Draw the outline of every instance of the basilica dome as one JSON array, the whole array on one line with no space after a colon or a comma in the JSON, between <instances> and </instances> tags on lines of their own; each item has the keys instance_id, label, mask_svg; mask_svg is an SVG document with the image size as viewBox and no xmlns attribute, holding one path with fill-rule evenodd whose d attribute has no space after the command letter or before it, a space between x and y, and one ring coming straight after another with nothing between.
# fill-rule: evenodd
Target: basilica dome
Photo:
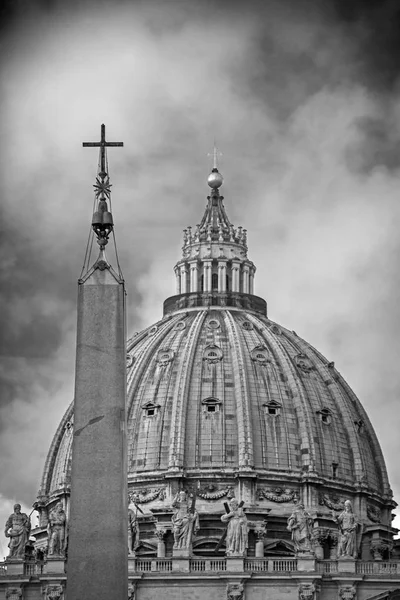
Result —
<instances>
[{"instance_id":1,"label":"basilica dome","mask_svg":"<svg viewBox=\"0 0 400 600\"><path fill-rule=\"evenodd\" d=\"M255 265L248 259L247 232L242 227L234 228L229 220L218 187L212 187L202 221L197 227L184 230L183 255L175 267L176 294L164 302L164 315L159 321L129 339L127 350L128 488L139 503L154 511L167 510L177 489L196 490L199 510L220 512L223 499L235 495L256 513L287 516L297 498L318 515L327 517L332 510L339 510L347 498L352 501L361 521L366 525L378 524L389 529L393 502L382 452L373 428L363 407L334 364L298 335L268 318L266 301L254 295ZM73 415L72 404L59 425L47 458L38 499L42 506L69 494Z\"/></svg>"}]
</instances>

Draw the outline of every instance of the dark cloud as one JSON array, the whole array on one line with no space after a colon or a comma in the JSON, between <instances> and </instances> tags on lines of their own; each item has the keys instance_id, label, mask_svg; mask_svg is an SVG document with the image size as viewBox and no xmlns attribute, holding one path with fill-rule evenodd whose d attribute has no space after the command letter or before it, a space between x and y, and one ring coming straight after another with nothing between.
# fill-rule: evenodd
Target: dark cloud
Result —
<instances>
[{"instance_id":1,"label":"dark cloud","mask_svg":"<svg viewBox=\"0 0 400 600\"><path fill-rule=\"evenodd\" d=\"M346 26L348 35L355 39L357 49L354 58L359 65L361 78L366 83L384 91L390 90L397 85L400 71L400 6L397 0L351 0L343 2L342 0L333 0L333 5L336 15Z\"/></svg>"},{"instance_id":2,"label":"dark cloud","mask_svg":"<svg viewBox=\"0 0 400 600\"><path fill-rule=\"evenodd\" d=\"M347 158L349 167L357 172L367 173L374 169L383 167L389 170L398 170L400 166L400 132L397 124L395 121L395 115L390 115L390 108L385 116L369 117L363 117L355 121L354 126L359 134L359 138L355 143L351 144L347 150Z\"/></svg>"}]
</instances>

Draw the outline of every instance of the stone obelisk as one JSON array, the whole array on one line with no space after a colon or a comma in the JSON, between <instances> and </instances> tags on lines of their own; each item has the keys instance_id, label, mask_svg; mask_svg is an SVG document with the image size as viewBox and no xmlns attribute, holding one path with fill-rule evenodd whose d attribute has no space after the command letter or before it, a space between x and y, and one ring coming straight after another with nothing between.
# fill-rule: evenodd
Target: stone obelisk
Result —
<instances>
[{"instance_id":1,"label":"stone obelisk","mask_svg":"<svg viewBox=\"0 0 400 600\"><path fill-rule=\"evenodd\" d=\"M126 443L126 350L125 291L123 277L114 271L106 257L104 248L113 229L113 218L108 206L110 199L110 186L105 157L106 146L123 144L105 142L105 128L102 124L101 142L83 144L100 147L100 164L95 186L96 206L92 226L101 250L98 259L80 278L78 292L78 316L74 418L74 432L72 452L71 493L67 572L67 596L69 600L125 600L128 596L127 484Z\"/></svg>"}]
</instances>

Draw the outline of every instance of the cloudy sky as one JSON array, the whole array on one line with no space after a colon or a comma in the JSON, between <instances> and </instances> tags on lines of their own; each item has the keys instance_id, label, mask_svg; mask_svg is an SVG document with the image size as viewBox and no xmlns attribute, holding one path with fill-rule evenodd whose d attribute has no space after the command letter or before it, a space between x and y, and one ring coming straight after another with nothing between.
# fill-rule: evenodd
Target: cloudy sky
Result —
<instances>
[{"instance_id":1,"label":"cloudy sky","mask_svg":"<svg viewBox=\"0 0 400 600\"><path fill-rule=\"evenodd\" d=\"M203 212L214 137L222 152L225 204L232 223L248 228L249 255L258 267L255 292L269 301L269 316L304 337L338 367L366 407L382 445L395 497L400 500L399 370L400 216L400 51L398 2L381 0L273 0L238 2L197 1L97 2L31 2L19 0L3 7L0 64L1 191L0 432L0 520L3 524L17 499L28 511L35 500L47 451L59 420L73 397L77 281L82 267L93 202L92 186L97 168L97 150L82 148L82 141L98 140L102 121L106 124L108 139L124 142L124 148L109 150L117 241L129 297L129 335L161 317L163 299L175 293L173 266L179 258L183 227L198 223ZM5 538L1 535L0 559L7 551Z\"/></svg>"}]
</instances>

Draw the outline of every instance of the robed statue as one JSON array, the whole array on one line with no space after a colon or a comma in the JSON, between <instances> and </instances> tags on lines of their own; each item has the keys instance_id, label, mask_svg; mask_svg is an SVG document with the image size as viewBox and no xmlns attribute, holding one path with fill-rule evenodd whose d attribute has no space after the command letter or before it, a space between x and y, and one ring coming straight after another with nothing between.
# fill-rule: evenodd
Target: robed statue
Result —
<instances>
[{"instance_id":1,"label":"robed statue","mask_svg":"<svg viewBox=\"0 0 400 600\"><path fill-rule=\"evenodd\" d=\"M357 520L353 512L351 501L346 500L344 504L344 509L337 517L333 513L333 518L339 526L338 557L343 556L343 557L356 558L357 556L356 535L358 524Z\"/></svg>"},{"instance_id":2,"label":"robed statue","mask_svg":"<svg viewBox=\"0 0 400 600\"><path fill-rule=\"evenodd\" d=\"M137 548L139 544L139 527L138 523L137 512L133 511L132 509L128 509L128 551L129 555L134 555Z\"/></svg>"},{"instance_id":3,"label":"robed statue","mask_svg":"<svg viewBox=\"0 0 400 600\"><path fill-rule=\"evenodd\" d=\"M189 500L185 491L181 491L173 498L172 506L175 510L171 519L173 528L174 542L173 549L191 549L192 538L197 532L199 528L199 517L194 505L195 496L189 507Z\"/></svg>"},{"instance_id":4,"label":"robed statue","mask_svg":"<svg viewBox=\"0 0 400 600\"><path fill-rule=\"evenodd\" d=\"M61 502L58 502L55 507L50 511L48 519L48 526L47 526L49 538L49 544L48 555L61 556L65 556L65 544L66 538L65 534L66 524L66 515Z\"/></svg>"},{"instance_id":5,"label":"robed statue","mask_svg":"<svg viewBox=\"0 0 400 600\"><path fill-rule=\"evenodd\" d=\"M248 529L247 518L242 507L234 497L228 503L229 510L221 516L221 521L227 523L226 544L226 556L245 556L248 545Z\"/></svg>"},{"instance_id":6,"label":"robed statue","mask_svg":"<svg viewBox=\"0 0 400 600\"><path fill-rule=\"evenodd\" d=\"M295 508L287 522L287 528L291 533L292 539L296 552L311 552L312 550L311 540L314 521L310 514L305 509L303 504L299 503Z\"/></svg>"},{"instance_id":7,"label":"robed statue","mask_svg":"<svg viewBox=\"0 0 400 600\"><path fill-rule=\"evenodd\" d=\"M29 539L29 535L31 527L30 519L25 513L21 513L21 505L17 503L14 506L14 512L7 520L5 526L5 536L10 538L8 546L10 550L9 558L14 558L23 559L25 556L25 547Z\"/></svg>"}]
</instances>

